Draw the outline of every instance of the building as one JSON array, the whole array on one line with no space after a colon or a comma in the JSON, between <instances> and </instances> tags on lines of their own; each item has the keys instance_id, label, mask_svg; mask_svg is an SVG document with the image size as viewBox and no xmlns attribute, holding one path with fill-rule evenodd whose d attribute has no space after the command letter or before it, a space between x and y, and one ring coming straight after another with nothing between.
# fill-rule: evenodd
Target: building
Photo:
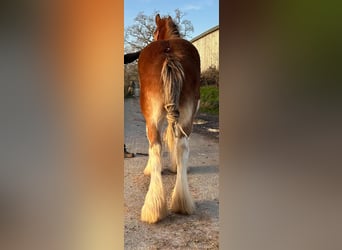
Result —
<instances>
[{"instance_id":1,"label":"building","mask_svg":"<svg viewBox=\"0 0 342 250\"><path fill-rule=\"evenodd\" d=\"M216 67L217 70L219 70L219 26L215 26L189 41L197 48L201 59L201 72L205 71L206 70L210 67Z\"/></svg>"}]
</instances>

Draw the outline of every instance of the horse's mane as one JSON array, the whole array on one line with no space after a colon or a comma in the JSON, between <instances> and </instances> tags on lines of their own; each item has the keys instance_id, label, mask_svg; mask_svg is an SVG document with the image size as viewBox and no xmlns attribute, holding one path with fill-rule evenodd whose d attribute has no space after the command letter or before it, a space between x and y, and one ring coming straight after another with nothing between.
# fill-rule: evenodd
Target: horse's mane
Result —
<instances>
[{"instance_id":1,"label":"horse's mane","mask_svg":"<svg viewBox=\"0 0 342 250\"><path fill-rule=\"evenodd\" d=\"M167 18L166 17L167 28L167 32L168 36L170 39L173 38L180 38L179 28L178 28L177 24L176 24L171 20L173 19Z\"/></svg>"},{"instance_id":2,"label":"horse's mane","mask_svg":"<svg viewBox=\"0 0 342 250\"><path fill-rule=\"evenodd\" d=\"M156 19L157 28L155 33L158 32L159 32L159 37L161 37L161 39L166 39L181 38L180 31L179 33L179 28L177 24L173 22L172 18L170 16L168 17L160 18L159 14L158 16L157 14Z\"/></svg>"}]
</instances>

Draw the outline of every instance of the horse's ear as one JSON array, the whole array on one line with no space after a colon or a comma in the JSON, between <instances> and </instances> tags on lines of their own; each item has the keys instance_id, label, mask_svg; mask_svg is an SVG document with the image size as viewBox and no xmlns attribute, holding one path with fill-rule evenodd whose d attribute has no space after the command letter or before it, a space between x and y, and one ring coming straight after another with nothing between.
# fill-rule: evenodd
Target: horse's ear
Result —
<instances>
[{"instance_id":1,"label":"horse's ear","mask_svg":"<svg viewBox=\"0 0 342 250\"><path fill-rule=\"evenodd\" d=\"M168 16L168 21L172 21L172 20L171 16Z\"/></svg>"},{"instance_id":2,"label":"horse's ear","mask_svg":"<svg viewBox=\"0 0 342 250\"><path fill-rule=\"evenodd\" d=\"M156 25L157 24L158 24L160 20L160 15L158 13L155 18Z\"/></svg>"}]
</instances>

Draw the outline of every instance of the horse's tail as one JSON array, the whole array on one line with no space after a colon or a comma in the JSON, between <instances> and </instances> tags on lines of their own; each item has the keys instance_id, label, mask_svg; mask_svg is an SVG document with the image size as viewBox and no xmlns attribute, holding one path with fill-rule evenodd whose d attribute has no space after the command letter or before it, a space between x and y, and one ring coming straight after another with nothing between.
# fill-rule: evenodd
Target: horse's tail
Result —
<instances>
[{"instance_id":1,"label":"horse's tail","mask_svg":"<svg viewBox=\"0 0 342 250\"><path fill-rule=\"evenodd\" d=\"M166 117L168 123L164 137L164 139L168 147L170 152L173 150L174 141L175 137L178 137L180 132L182 132L182 128L178 125L179 111L179 104L180 96L184 80L184 71L182 65L178 59L168 54L163 64L161 75L161 79L163 83L164 91L164 99L165 109L167 113Z\"/></svg>"}]
</instances>

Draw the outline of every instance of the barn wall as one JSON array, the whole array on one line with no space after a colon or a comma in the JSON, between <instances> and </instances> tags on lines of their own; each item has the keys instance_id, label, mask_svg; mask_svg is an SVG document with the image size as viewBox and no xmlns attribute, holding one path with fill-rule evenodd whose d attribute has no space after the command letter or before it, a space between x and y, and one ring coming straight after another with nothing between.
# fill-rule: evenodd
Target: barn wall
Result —
<instances>
[{"instance_id":1,"label":"barn wall","mask_svg":"<svg viewBox=\"0 0 342 250\"><path fill-rule=\"evenodd\" d=\"M219 70L219 27L217 26L210 30L197 37L192 40L191 41L195 47L196 47L200 55L201 61L201 70L202 72L209 68L210 66L214 66L215 67Z\"/></svg>"}]
</instances>

